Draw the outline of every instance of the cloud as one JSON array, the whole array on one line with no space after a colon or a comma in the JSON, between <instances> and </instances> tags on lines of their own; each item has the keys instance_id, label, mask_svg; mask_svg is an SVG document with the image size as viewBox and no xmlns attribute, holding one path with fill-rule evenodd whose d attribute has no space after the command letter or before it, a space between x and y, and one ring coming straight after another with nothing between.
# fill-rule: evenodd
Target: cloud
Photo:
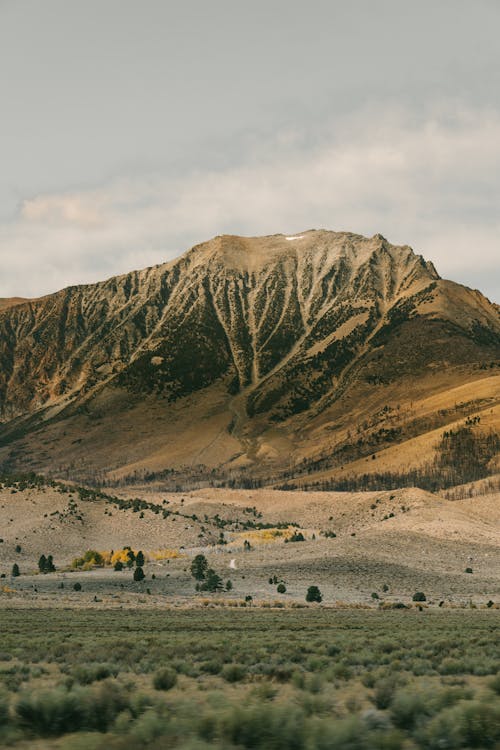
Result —
<instances>
[{"instance_id":1,"label":"cloud","mask_svg":"<svg viewBox=\"0 0 500 750\"><path fill-rule=\"evenodd\" d=\"M419 118L399 109L367 110L323 126L321 137L311 144L311 135L281 132L242 156L240 162L220 170L210 169L192 171L182 177L156 174L117 179L100 186L74 191L35 196L24 201L16 218L0 226L0 255L3 270L0 286L0 296L37 295L70 284L92 281L173 258L195 243L221 233L262 234L281 232L291 235L312 227L354 231L369 235L380 232L393 242L410 245L435 263L442 275L483 288L492 298L500 299L498 272L500 221L498 217L500 160L500 114L494 111L469 112L456 106L440 112L429 112Z\"/></svg>"}]
</instances>

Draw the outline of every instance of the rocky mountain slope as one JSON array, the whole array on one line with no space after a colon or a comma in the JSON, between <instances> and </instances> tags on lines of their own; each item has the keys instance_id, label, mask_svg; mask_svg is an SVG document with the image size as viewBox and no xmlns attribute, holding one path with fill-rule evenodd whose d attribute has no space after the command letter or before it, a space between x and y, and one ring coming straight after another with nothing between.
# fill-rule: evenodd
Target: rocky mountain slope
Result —
<instances>
[{"instance_id":1,"label":"rocky mountain slope","mask_svg":"<svg viewBox=\"0 0 500 750\"><path fill-rule=\"evenodd\" d=\"M323 477L367 469L355 465L376 453L385 471L397 469L405 445L410 466L433 454L441 426L482 414L482 429L496 429L500 396L500 310L479 293L440 278L433 266L406 246L396 248L379 235L368 239L355 234L311 231L292 237L281 235L258 238L222 236L195 247L177 260L93 285L72 287L40 299L0 307L0 459L6 468L50 471L89 480L182 475L184 481L228 481L238 476L269 483L320 472ZM429 443L412 449L412 441L438 430Z\"/></svg>"}]
</instances>

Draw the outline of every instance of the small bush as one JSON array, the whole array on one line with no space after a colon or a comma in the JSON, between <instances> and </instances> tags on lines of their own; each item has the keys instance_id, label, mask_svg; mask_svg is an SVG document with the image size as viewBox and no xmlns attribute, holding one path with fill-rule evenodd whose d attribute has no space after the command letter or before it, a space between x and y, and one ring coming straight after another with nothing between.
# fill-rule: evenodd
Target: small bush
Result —
<instances>
[{"instance_id":1,"label":"small bush","mask_svg":"<svg viewBox=\"0 0 500 750\"><path fill-rule=\"evenodd\" d=\"M461 703L438 714L427 726L422 738L426 745L421 745L432 750L438 750L442 748L495 748L500 740L500 706L494 704L482 703L469 701Z\"/></svg>"},{"instance_id":2,"label":"small bush","mask_svg":"<svg viewBox=\"0 0 500 750\"><path fill-rule=\"evenodd\" d=\"M82 590L82 586L79 582L75 582L73 586L73 590L78 592Z\"/></svg>"},{"instance_id":3,"label":"small bush","mask_svg":"<svg viewBox=\"0 0 500 750\"><path fill-rule=\"evenodd\" d=\"M276 706L268 703L246 708L234 708L228 714L221 717L219 730L223 738L236 746L246 748L254 748L258 750L301 750L305 747L306 731L303 712L298 709L284 706Z\"/></svg>"},{"instance_id":4,"label":"small bush","mask_svg":"<svg viewBox=\"0 0 500 750\"><path fill-rule=\"evenodd\" d=\"M8 723L9 713L9 702L7 696L0 693L0 730Z\"/></svg>"},{"instance_id":5,"label":"small bush","mask_svg":"<svg viewBox=\"0 0 500 750\"><path fill-rule=\"evenodd\" d=\"M221 675L226 681L232 683L241 681L245 678L246 674L246 670L243 665L231 663L224 666L222 670Z\"/></svg>"},{"instance_id":6,"label":"small bush","mask_svg":"<svg viewBox=\"0 0 500 750\"><path fill-rule=\"evenodd\" d=\"M424 602L427 600L426 596L424 592L415 592L412 598L413 603L414 602Z\"/></svg>"},{"instance_id":7,"label":"small bush","mask_svg":"<svg viewBox=\"0 0 500 750\"><path fill-rule=\"evenodd\" d=\"M172 689L176 685L177 681L177 675L175 671L170 668L166 667L159 670L154 674L153 679L153 685L156 690L160 690L165 691Z\"/></svg>"},{"instance_id":8,"label":"small bush","mask_svg":"<svg viewBox=\"0 0 500 750\"><path fill-rule=\"evenodd\" d=\"M397 684L395 679L391 677L387 677L376 682L372 699L377 708L383 710L388 708L393 698Z\"/></svg>"},{"instance_id":9,"label":"small bush","mask_svg":"<svg viewBox=\"0 0 500 750\"><path fill-rule=\"evenodd\" d=\"M280 583L277 587L277 592L281 594L287 593L286 592L286 587L284 583Z\"/></svg>"},{"instance_id":10,"label":"small bush","mask_svg":"<svg viewBox=\"0 0 500 750\"><path fill-rule=\"evenodd\" d=\"M489 683L489 687L498 695L500 696L500 673L499 673L492 678Z\"/></svg>"},{"instance_id":11,"label":"small bush","mask_svg":"<svg viewBox=\"0 0 500 750\"><path fill-rule=\"evenodd\" d=\"M88 685L97 681L101 681L110 677L116 677L119 671L117 667L105 663L97 664L78 665L71 673L76 682L82 685Z\"/></svg>"},{"instance_id":12,"label":"small bush","mask_svg":"<svg viewBox=\"0 0 500 750\"><path fill-rule=\"evenodd\" d=\"M61 690L54 690L21 695L15 709L20 727L39 737L59 736L71 731L77 731L83 725L84 713L83 707L75 694Z\"/></svg>"},{"instance_id":13,"label":"small bush","mask_svg":"<svg viewBox=\"0 0 500 750\"><path fill-rule=\"evenodd\" d=\"M215 660L208 660L210 661L202 662L199 666L200 671L205 673L214 675L220 673L223 667L222 662Z\"/></svg>"}]
</instances>

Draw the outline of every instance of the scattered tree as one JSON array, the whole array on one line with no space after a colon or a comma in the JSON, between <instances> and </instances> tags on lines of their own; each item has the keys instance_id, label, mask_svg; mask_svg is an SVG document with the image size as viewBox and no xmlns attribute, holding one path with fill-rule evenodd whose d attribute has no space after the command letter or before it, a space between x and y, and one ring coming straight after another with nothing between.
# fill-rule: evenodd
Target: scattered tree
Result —
<instances>
[{"instance_id":1,"label":"scattered tree","mask_svg":"<svg viewBox=\"0 0 500 750\"><path fill-rule=\"evenodd\" d=\"M140 552L139 550L135 559L135 563L137 567L143 567L145 563L144 553L140 549Z\"/></svg>"},{"instance_id":2,"label":"scattered tree","mask_svg":"<svg viewBox=\"0 0 500 750\"><path fill-rule=\"evenodd\" d=\"M145 576L144 572L142 567L139 566L135 568L133 576L133 580L141 582L140 581L144 580Z\"/></svg>"},{"instance_id":3,"label":"scattered tree","mask_svg":"<svg viewBox=\"0 0 500 750\"><path fill-rule=\"evenodd\" d=\"M14 563L13 568L12 566L12 571L11 573L12 577L17 577L20 575L20 571L19 567L17 563Z\"/></svg>"},{"instance_id":4,"label":"scattered tree","mask_svg":"<svg viewBox=\"0 0 500 750\"><path fill-rule=\"evenodd\" d=\"M308 588L306 596L306 602L316 602L321 603L322 599L321 593L318 587L313 585Z\"/></svg>"},{"instance_id":5,"label":"scattered tree","mask_svg":"<svg viewBox=\"0 0 500 750\"><path fill-rule=\"evenodd\" d=\"M305 538L302 532L295 532L287 539L285 539L285 542L304 542Z\"/></svg>"},{"instance_id":6,"label":"scattered tree","mask_svg":"<svg viewBox=\"0 0 500 750\"><path fill-rule=\"evenodd\" d=\"M277 592L281 594L287 593L286 592L286 587L284 583L279 583L277 587Z\"/></svg>"},{"instance_id":7,"label":"scattered tree","mask_svg":"<svg viewBox=\"0 0 500 750\"><path fill-rule=\"evenodd\" d=\"M414 602L424 602L427 600L424 592L417 592L413 594L412 601Z\"/></svg>"},{"instance_id":8,"label":"scattered tree","mask_svg":"<svg viewBox=\"0 0 500 750\"><path fill-rule=\"evenodd\" d=\"M205 580L200 585L199 589L202 591L216 592L223 589L223 583L221 577L212 569L208 569L206 573Z\"/></svg>"},{"instance_id":9,"label":"scattered tree","mask_svg":"<svg viewBox=\"0 0 500 750\"><path fill-rule=\"evenodd\" d=\"M190 570L192 575L197 581L201 581L205 579L208 569L208 562L206 558L203 554L197 554L194 558L191 564Z\"/></svg>"}]
</instances>

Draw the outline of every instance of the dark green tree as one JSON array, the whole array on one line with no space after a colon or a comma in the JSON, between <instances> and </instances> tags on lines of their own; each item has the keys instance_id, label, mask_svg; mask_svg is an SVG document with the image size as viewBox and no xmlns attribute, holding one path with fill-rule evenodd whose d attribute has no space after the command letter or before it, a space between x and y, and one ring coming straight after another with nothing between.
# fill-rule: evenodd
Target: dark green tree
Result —
<instances>
[{"instance_id":1,"label":"dark green tree","mask_svg":"<svg viewBox=\"0 0 500 750\"><path fill-rule=\"evenodd\" d=\"M219 591L223 589L223 583L221 577L212 569L207 569L206 576L204 582L200 586L200 590L203 591L215 592Z\"/></svg>"},{"instance_id":2,"label":"dark green tree","mask_svg":"<svg viewBox=\"0 0 500 750\"><path fill-rule=\"evenodd\" d=\"M11 573L12 577L17 577L20 575L20 571L19 567L17 563L15 563L12 568L12 572Z\"/></svg>"},{"instance_id":3,"label":"dark green tree","mask_svg":"<svg viewBox=\"0 0 500 750\"><path fill-rule=\"evenodd\" d=\"M134 581L142 581L145 577L144 571L143 571L142 567L136 567L134 571L133 577Z\"/></svg>"},{"instance_id":4,"label":"dark green tree","mask_svg":"<svg viewBox=\"0 0 500 750\"><path fill-rule=\"evenodd\" d=\"M124 566L123 567L123 563L119 560L117 560L114 565L114 570L117 571L122 571Z\"/></svg>"},{"instance_id":5,"label":"dark green tree","mask_svg":"<svg viewBox=\"0 0 500 750\"><path fill-rule=\"evenodd\" d=\"M128 568L132 568L134 564L135 560L135 555L133 551L129 548L127 552L127 562L126 564Z\"/></svg>"},{"instance_id":6,"label":"dark green tree","mask_svg":"<svg viewBox=\"0 0 500 750\"><path fill-rule=\"evenodd\" d=\"M322 600L322 596L320 591L317 586L313 585L308 588L306 596L306 602L316 602L320 603Z\"/></svg>"},{"instance_id":7,"label":"dark green tree","mask_svg":"<svg viewBox=\"0 0 500 750\"><path fill-rule=\"evenodd\" d=\"M206 558L203 554L197 554L194 558L191 564L190 568L192 576L198 581L204 580L208 569L208 562Z\"/></svg>"},{"instance_id":8,"label":"dark green tree","mask_svg":"<svg viewBox=\"0 0 500 750\"><path fill-rule=\"evenodd\" d=\"M47 562L46 558L44 554L42 554L39 559L38 564L39 571L42 573L46 573L46 566Z\"/></svg>"},{"instance_id":9,"label":"dark green tree","mask_svg":"<svg viewBox=\"0 0 500 750\"><path fill-rule=\"evenodd\" d=\"M143 567L145 563L145 560L144 555L142 551L138 551L135 561L137 567Z\"/></svg>"},{"instance_id":10,"label":"dark green tree","mask_svg":"<svg viewBox=\"0 0 500 750\"><path fill-rule=\"evenodd\" d=\"M48 555L46 562L46 572L55 572L56 570L53 560L53 556L52 555Z\"/></svg>"}]
</instances>

